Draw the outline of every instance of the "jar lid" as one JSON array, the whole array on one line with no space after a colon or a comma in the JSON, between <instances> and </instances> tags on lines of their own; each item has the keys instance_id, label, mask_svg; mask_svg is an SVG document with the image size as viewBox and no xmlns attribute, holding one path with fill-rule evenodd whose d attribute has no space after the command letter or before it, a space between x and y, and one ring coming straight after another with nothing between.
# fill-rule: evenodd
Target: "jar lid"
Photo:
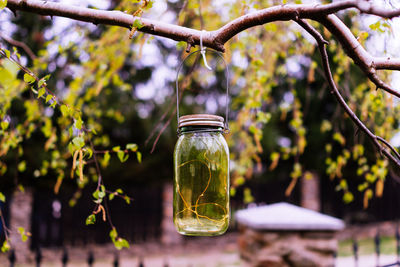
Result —
<instances>
[{"instance_id":1,"label":"jar lid","mask_svg":"<svg viewBox=\"0 0 400 267\"><path fill-rule=\"evenodd\" d=\"M178 128L189 126L207 126L220 127L224 128L224 118L220 116L207 114L195 114L191 115L185 115L180 117L179 120Z\"/></svg>"}]
</instances>

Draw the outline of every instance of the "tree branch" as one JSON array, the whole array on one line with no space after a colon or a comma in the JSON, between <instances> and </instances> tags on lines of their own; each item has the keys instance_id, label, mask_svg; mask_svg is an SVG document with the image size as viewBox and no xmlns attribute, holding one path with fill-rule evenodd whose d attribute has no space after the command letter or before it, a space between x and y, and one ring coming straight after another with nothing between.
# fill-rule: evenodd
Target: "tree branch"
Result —
<instances>
[{"instance_id":1,"label":"tree branch","mask_svg":"<svg viewBox=\"0 0 400 267\"><path fill-rule=\"evenodd\" d=\"M396 59L377 57L372 57L362 46L343 22L335 15L327 15L329 16L317 18L317 20L323 25L338 39L348 56L353 59L353 60L374 84L378 87L400 98L400 92L393 89L379 78L376 73L376 70L381 69L400 70L400 59Z\"/></svg>"},{"instance_id":2,"label":"tree branch","mask_svg":"<svg viewBox=\"0 0 400 267\"><path fill-rule=\"evenodd\" d=\"M4 39L5 41L14 46L16 46L22 48L26 53L32 60L36 59L36 56L30 48L24 43L13 39L0 33L0 38Z\"/></svg>"},{"instance_id":3,"label":"tree branch","mask_svg":"<svg viewBox=\"0 0 400 267\"><path fill-rule=\"evenodd\" d=\"M37 0L7 0L7 7L12 11L24 11L38 14L46 16L58 16L65 17L80 21L89 22L96 24L101 24L118 26L130 29L135 21L135 20L139 20L143 26L138 31L168 38L178 41L184 41L189 42L193 39L196 44L199 44L200 36L201 31L159 21L144 18L134 17L132 15L119 11L113 11L99 10L75 6L54 2L48 2ZM224 51L224 46L215 42L211 33L205 33L203 36L203 44L208 47L212 48L219 51Z\"/></svg>"},{"instance_id":4,"label":"tree branch","mask_svg":"<svg viewBox=\"0 0 400 267\"><path fill-rule=\"evenodd\" d=\"M373 134L358 118L346 103L337 88L331 74L327 53L325 47L326 42L320 34L303 19L311 19L319 22L335 36L346 52L376 86L400 98L400 92L394 90L377 77L376 71L384 69L395 70L400 70L400 59L396 59L380 57L374 57L366 51L343 22L333 13L350 8L356 8L362 13L375 15L385 18L392 18L400 15L400 10L388 10L376 7L366 0L346 0L329 4L295 5L280 5L260 10L240 17L230 22L216 31L209 31L203 34L203 45L224 52L224 44L237 34L252 27L275 21L281 21L294 20L316 39L319 47L326 76L330 86L338 101L353 121L373 142L380 151L400 168L400 159L396 159L381 143L390 148L393 152L396 151L392 146L381 138ZM149 19L134 17L120 11L111 11L90 9L53 2L47 2L39 0L8 0L7 6L14 14L17 10L31 12L43 15L67 17L73 19L98 24L115 25L130 29L135 21L139 19L143 26L138 31L168 38L179 41L184 41L192 46L199 43L201 32L197 30Z\"/></svg>"},{"instance_id":5,"label":"tree branch","mask_svg":"<svg viewBox=\"0 0 400 267\"><path fill-rule=\"evenodd\" d=\"M313 36L317 42L319 48L324 69L325 73L328 83L331 88L332 92L335 96L340 104L348 115L359 128L362 131L369 137L377 148L382 153L395 164L400 168L400 159L398 156L399 154L395 148L389 144L386 140L381 137L377 136L368 129L365 125L355 114L347 104L340 93L336 85L334 80L330 69L328 56L325 45L327 44L327 41L323 39L322 35L305 20L300 19L296 22ZM396 154L397 159L387 150L379 143L379 141L383 143L391 150Z\"/></svg>"},{"instance_id":6,"label":"tree branch","mask_svg":"<svg viewBox=\"0 0 400 267\"><path fill-rule=\"evenodd\" d=\"M364 0L346 0L329 4L295 5L280 5L264 9L239 17L217 30L204 33L203 38L203 45L224 53L224 44L240 32L255 26L275 21L283 21L303 19L311 19L320 22L335 36L342 45L346 52L376 86L400 98L400 94L377 77L376 70L386 69L391 70L400 70L400 58L373 57L364 49L344 23L332 13L354 7L363 13L376 15L385 18L392 18L400 15L400 10L387 10L373 6L371 2ZM135 17L120 11L99 10L75 6L54 2L47 2L39 0L8 0L7 7L15 13L17 10L31 12L43 15L65 17L80 21L90 22L96 24L116 25L130 29L136 20L140 20L143 26L138 31L168 38L178 41L186 41L190 47L199 43L201 31L145 18Z\"/></svg>"},{"instance_id":7,"label":"tree branch","mask_svg":"<svg viewBox=\"0 0 400 267\"><path fill-rule=\"evenodd\" d=\"M289 5L281 5L263 9L253 13L242 16L230 22L218 30L206 32L203 37L203 45L219 51L224 52L224 44L234 36L240 32L252 27L268 23L274 21L280 21L295 20L299 18L306 18L316 20L344 9L355 8L363 13L374 14L386 18L391 18L396 16L400 16L400 10L387 10L375 7L368 1L364 0L346 0L329 4ZM144 18L135 17L120 11L115 11L99 10L75 6L54 2L49 2L38 0L8 0L7 7L15 13L17 10L35 13L46 16L60 16L69 18L80 21L90 22L96 24L102 24L119 26L127 28L131 28L135 20L140 20L143 26L138 31L168 38L179 41L185 41L194 44L199 44L200 36L201 31L185 27ZM380 67L384 67L388 64L396 69L400 69L400 60L384 60L383 58L377 61ZM350 32L351 36L346 36L349 40L356 39Z\"/></svg>"}]
</instances>

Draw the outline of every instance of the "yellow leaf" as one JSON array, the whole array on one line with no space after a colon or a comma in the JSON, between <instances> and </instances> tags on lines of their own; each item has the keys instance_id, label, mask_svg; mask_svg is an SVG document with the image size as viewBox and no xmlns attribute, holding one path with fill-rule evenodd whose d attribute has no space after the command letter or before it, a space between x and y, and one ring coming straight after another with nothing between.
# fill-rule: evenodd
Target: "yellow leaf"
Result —
<instances>
[{"instance_id":1,"label":"yellow leaf","mask_svg":"<svg viewBox=\"0 0 400 267\"><path fill-rule=\"evenodd\" d=\"M70 173L71 180L74 176L74 171L76 167L76 162L79 151L78 149L77 152L76 150L73 156L73 164L71 170L71 175Z\"/></svg>"},{"instance_id":2,"label":"yellow leaf","mask_svg":"<svg viewBox=\"0 0 400 267\"><path fill-rule=\"evenodd\" d=\"M63 177L61 176L60 175L57 179L56 183L54 187L54 193L57 194L59 193L59 190L63 180Z\"/></svg>"},{"instance_id":3,"label":"yellow leaf","mask_svg":"<svg viewBox=\"0 0 400 267\"><path fill-rule=\"evenodd\" d=\"M79 151L79 178L82 183L83 181L83 153L81 149Z\"/></svg>"},{"instance_id":4,"label":"yellow leaf","mask_svg":"<svg viewBox=\"0 0 400 267\"><path fill-rule=\"evenodd\" d=\"M297 178L293 178L295 179L292 179L290 183L285 192L285 196L287 197L290 196L297 182Z\"/></svg>"},{"instance_id":5,"label":"yellow leaf","mask_svg":"<svg viewBox=\"0 0 400 267\"><path fill-rule=\"evenodd\" d=\"M280 155L279 153L275 152L273 152L270 157L271 157L272 162L270 166L269 165L269 169L270 171L275 169L277 166L279 161Z\"/></svg>"},{"instance_id":6,"label":"yellow leaf","mask_svg":"<svg viewBox=\"0 0 400 267\"><path fill-rule=\"evenodd\" d=\"M378 179L376 183L376 186L375 191L376 197L382 197L384 188L384 183L382 179Z\"/></svg>"},{"instance_id":7,"label":"yellow leaf","mask_svg":"<svg viewBox=\"0 0 400 267\"><path fill-rule=\"evenodd\" d=\"M370 189L366 190L364 193L363 204L363 208L366 209L367 209L369 204L369 200L372 196L372 190Z\"/></svg>"}]
</instances>

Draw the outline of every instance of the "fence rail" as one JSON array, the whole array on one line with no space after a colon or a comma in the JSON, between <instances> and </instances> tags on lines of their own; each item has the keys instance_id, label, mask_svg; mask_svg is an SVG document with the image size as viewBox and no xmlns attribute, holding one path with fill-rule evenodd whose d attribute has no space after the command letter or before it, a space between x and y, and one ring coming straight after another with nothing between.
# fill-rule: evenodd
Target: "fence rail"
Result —
<instances>
[{"instance_id":1,"label":"fence rail","mask_svg":"<svg viewBox=\"0 0 400 267\"><path fill-rule=\"evenodd\" d=\"M64 249L60 259L60 261L63 267L67 267L70 262L70 258L69 253L67 249ZM40 267L43 263L43 261L44 257L43 257L41 249L40 248L35 251L35 261L36 267ZM92 267L94 264L96 260L95 255L93 251L88 251L87 256L86 263L88 267ZM11 250L8 256L9 266L12 267L16 266L17 262L17 258L14 250ZM120 258L118 253L115 253L114 256L113 263L112 261L111 266L115 267L119 267L120 265ZM144 262L144 258L140 256L138 262L137 266L140 267L145 267ZM169 265L166 261L163 266L164 267L168 267Z\"/></svg>"},{"instance_id":2,"label":"fence rail","mask_svg":"<svg viewBox=\"0 0 400 267\"><path fill-rule=\"evenodd\" d=\"M395 262L388 264L381 265L380 263L381 249L382 244L381 239L381 235L379 229L377 231L375 236L374 237L374 245L376 260L376 267L383 267L400 266L400 234L399 225L397 225L396 228L395 236L396 242L396 252L397 258ZM358 240L354 238L353 241L352 246L354 258L354 266L357 267L361 267L363 266L359 266L359 244Z\"/></svg>"}]
</instances>

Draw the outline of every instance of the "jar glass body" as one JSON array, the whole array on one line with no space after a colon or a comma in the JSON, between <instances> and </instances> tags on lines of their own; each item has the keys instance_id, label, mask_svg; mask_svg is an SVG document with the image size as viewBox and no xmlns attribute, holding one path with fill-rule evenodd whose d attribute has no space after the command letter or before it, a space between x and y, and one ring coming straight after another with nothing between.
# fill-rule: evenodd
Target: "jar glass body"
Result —
<instances>
[{"instance_id":1,"label":"jar glass body","mask_svg":"<svg viewBox=\"0 0 400 267\"><path fill-rule=\"evenodd\" d=\"M174 223L178 232L185 235L200 236L206 236L221 235L227 230L229 223L229 150L225 139L222 134L221 129L206 129L206 131L197 131L190 127L184 127L175 147L174 156L174 202L173 209Z\"/></svg>"}]
</instances>

